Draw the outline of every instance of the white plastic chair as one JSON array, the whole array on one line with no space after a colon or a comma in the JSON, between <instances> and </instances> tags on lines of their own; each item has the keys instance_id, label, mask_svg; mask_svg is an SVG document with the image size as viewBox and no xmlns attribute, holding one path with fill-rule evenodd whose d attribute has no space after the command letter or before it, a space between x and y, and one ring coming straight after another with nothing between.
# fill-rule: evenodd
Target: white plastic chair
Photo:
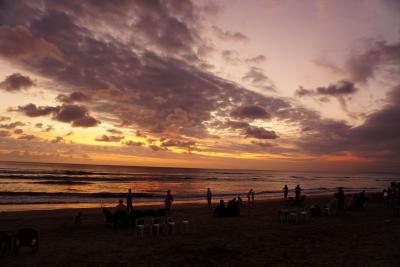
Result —
<instances>
[{"instance_id":1,"label":"white plastic chair","mask_svg":"<svg viewBox=\"0 0 400 267\"><path fill-rule=\"evenodd\" d=\"M182 220L183 228L184 233L187 233L189 230L189 222L190 222L188 218L184 217Z\"/></svg>"},{"instance_id":2,"label":"white plastic chair","mask_svg":"<svg viewBox=\"0 0 400 267\"><path fill-rule=\"evenodd\" d=\"M309 215L307 211L304 210L300 212L299 217L300 215L300 220L304 222L306 222L308 219L308 215Z\"/></svg>"},{"instance_id":3,"label":"white plastic chair","mask_svg":"<svg viewBox=\"0 0 400 267\"><path fill-rule=\"evenodd\" d=\"M297 212L293 211L291 212L289 212L288 217L288 222L292 222L297 223L298 219Z\"/></svg>"},{"instance_id":4,"label":"white plastic chair","mask_svg":"<svg viewBox=\"0 0 400 267\"><path fill-rule=\"evenodd\" d=\"M165 231L162 229L166 229L167 224L166 223L166 218L164 217L159 217L157 218L156 218L154 223L153 224L154 229L156 233L156 236L159 236L160 232L161 231Z\"/></svg>"},{"instance_id":5,"label":"white plastic chair","mask_svg":"<svg viewBox=\"0 0 400 267\"><path fill-rule=\"evenodd\" d=\"M136 232L140 231L140 235L141 239L143 239L144 233L144 219L142 218L138 218L137 220L136 218L135 224Z\"/></svg>"},{"instance_id":6,"label":"white plastic chair","mask_svg":"<svg viewBox=\"0 0 400 267\"><path fill-rule=\"evenodd\" d=\"M175 232L175 222L172 218L168 218L167 223L169 229L169 233L174 234Z\"/></svg>"}]
</instances>

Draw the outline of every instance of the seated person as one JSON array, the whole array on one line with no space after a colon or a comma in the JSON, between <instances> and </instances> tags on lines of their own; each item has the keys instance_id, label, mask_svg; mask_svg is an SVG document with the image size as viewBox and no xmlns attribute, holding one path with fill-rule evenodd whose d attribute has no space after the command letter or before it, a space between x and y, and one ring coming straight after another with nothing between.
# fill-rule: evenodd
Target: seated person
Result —
<instances>
[{"instance_id":1,"label":"seated person","mask_svg":"<svg viewBox=\"0 0 400 267\"><path fill-rule=\"evenodd\" d=\"M228 202L227 213L227 215L232 216L238 216L240 215L240 211L239 202L236 198L234 198Z\"/></svg>"},{"instance_id":2,"label":"seated person","mask_svg":"<svg viewBox=\"0 0 400 267\"><path fill-rule=\"evenodd\" d=\"M119 203L116 207L116 211L125 211L126 213L127 209L127 205L126 207L123 203L123 200L121 199L120 198Z\"/></svg>"},{"instance_id":3,"label":"seated person","mask_svg":"<svg viewBox=\"0 0 400 267\"><path fill-rule=\"evenodd\" d=\"M214 211L214 214L218 216L218 217L222 217L225 216L226 212L226 208L224 202L224 200L220 200L220 202L218 206L217 205Z\"/></svg>"}]
</instances>

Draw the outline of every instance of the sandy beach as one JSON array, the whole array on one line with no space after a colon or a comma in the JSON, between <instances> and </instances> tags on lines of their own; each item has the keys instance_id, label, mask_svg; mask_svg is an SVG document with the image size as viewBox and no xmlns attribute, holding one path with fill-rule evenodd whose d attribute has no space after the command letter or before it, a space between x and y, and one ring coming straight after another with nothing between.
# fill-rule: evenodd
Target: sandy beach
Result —
<instances>
[{"instance_id":1,"label":"sandy beach","mask_svg":"<svg viewBox=\"0 0 400 267\"><path fill-rule=\"evenodd\" d=\"M178 219L184 216L190 218L190 229L186 234L178 224L176 233L172 235L151 236L147 234L142 241L132 228L121 228L116 230L105 225L104 217L99 209L78 209L2 213L0 219L0 229L11 232L24 227L32 227L40 231L40 251L33 256L28 248L21 249L17 257L8 252L0 261L0 266L221 266L400 266L400 250L398 244L400 237L400 219L392 217L392 211L383 207L383 202L376 197L372 197L366 206L364 211L348 212L344 215L333 217L314 217L305 222L294 224L283 224L279 222L278 211L286 206L282 200L258 201L252 209L246 205L242 208L240 217L222 218L213 217L211 210L204 205L184 205L174 206L172 217ZM325 204L330 197L315 197L307 200L306 207L312 204ZM83 212L82 225L74 226L74 216L79 211Z\"/></svg>"}]
</instances>

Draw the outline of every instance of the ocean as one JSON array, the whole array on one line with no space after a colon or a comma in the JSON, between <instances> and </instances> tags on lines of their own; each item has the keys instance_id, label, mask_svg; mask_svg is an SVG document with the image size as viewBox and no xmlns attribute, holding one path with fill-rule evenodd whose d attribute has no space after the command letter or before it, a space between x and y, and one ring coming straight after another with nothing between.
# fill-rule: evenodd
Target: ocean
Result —
<instances>
[{"instance_id":1,"label":"ocean","mask_svg":"<svg viewBox=\"0 0 400 267\"><path fill-rule=\"evenodd\" d=\"M152 167L117 166L65 164L0 162L0 211L13 211L106 206L115 205L120 198L125 199L127 191L130 187L134 194L134 204L148 205L161 204L167 190L171 190L176 202L199 202L204 201L207 188L212 189L214 201L222 199L228 200L239 195L244 199L251 188L256 192L256 199L278 198L282 196L282 189L286 183L290 189L289 196L293 195L294 187L299 183L305 195L312 195L333 194L339 186L344 187L346 193L352 193L364 190L371 192L381 191L389 186L391 181L400 181L400 174L390 173L365 173L301 172L269 170L232 170Z\"/></svg>"}]
</instances>

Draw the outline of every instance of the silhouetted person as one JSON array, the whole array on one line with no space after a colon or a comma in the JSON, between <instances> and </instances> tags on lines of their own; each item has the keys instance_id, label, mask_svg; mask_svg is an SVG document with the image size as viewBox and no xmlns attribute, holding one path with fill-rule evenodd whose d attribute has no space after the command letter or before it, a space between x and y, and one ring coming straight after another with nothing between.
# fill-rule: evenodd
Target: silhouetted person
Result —
<instances>
[{"instance_id":1,"label":"silhouetted person","mask_svg":"<svg viewBox=\"0 0 400 267\"><path fill-rule=\"evenodd\" d=\"M247 195L249 205L255 204L254 203L254 193L253 189L250 189L250 190Z\"/></svg>"},{"instance_id":2,"label":"silhouetted person","mask_svg":"<svg viewBox=\"0 0 400 267\"><path fill-rule=\"evenodd\" d=\"M283 189L284 197L285 200L287 200L288 192L289 190L287 185L285 185Z\"/></svg>"},{"instance_id":3,"label":"silhouetted person","mask_svg":"<svg viewBox=\"0 0 400 267\"><path fill-rule=\"evenodd\" d=\"M345 207L345 195L342 187L338 187L337 200L338 198L338 209L342 211L344 211Z\"/></svg>"},{"instance_id":4,"label":"silhouetted person","mask_svg":"<svg viewBox=\"0 0 400 267\"><path fill-rule=\"evenodd\" d=\"M295 188L295 199L296 201L300 199L301 195L301 189L298 183L297 186Z\"/></svg>"},{"instance_id":5,"label":"silhouetted person","mask_svg":"<svg viewBox=\"0 0 400 267\"><path fill-rule=\"evenodd\" d=\"M165 198L165 209L167 213L169 213L171 209L172 204L174 200L173 196L171 194L169 189L167 192L167 194Z\"/></svg>"},{"instance_id":6,"label":"silhouetted person","mask_svg":"<svg viewBox=\"0 0 400 267\"><path fill-rule=\"evenodd\" d=\"M125 211L126 213L127 207L123 204L123 200L121 199L120 198L119 203L116 207L118 212L119 211Z\"/></svg>"},{"instance_id":7,"label":"silhouetted person","mask_svg":"<svg viewBox=\"0 0 400 267\"><path fill-rule=\"evenodd\" d=\"M127 197L127 211L130 212L133 210L133 195L132 197L131 189L129 189Z\"/></svg>"},{"instance_id":8,"label":"silhouetted person","mask_svg":"<svg viewBox=\"0 0 400 267\"><path fill-rule=\"evenodd\" d=\"M226 209L225 205L224 200L220 200L220 201L219 205L217 205L214 211L214 214L218 216L218 217L222 217L225 216Z\"/></svg>"},{"instance_id":9,"label":"silhouetted person","mask_svg":"<svg viewBox=\"0 0 400 267\"><path fill-rule=\"evenodd\" d=\"M208 207L211 208L212 194L212 193L209 187L207 190L206 198L207 198Z\"/></svg>"}]
</instances>

